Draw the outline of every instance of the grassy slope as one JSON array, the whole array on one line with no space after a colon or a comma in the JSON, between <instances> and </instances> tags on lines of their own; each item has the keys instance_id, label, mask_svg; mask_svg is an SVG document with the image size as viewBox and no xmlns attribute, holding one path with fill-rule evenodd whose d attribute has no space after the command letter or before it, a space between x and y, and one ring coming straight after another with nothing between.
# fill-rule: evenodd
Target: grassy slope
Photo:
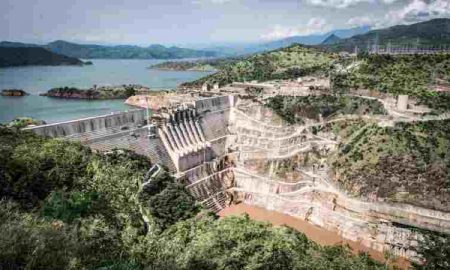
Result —
<instances>
[{"instance_id":1,"label":"grassy slope","mask_svg":"<svg viewBox=\"0 0 450 270\"><path fill-rule=\"evenodd\" d=\"M294 78L318 72L326 72L332 60L337 59L336 55L323 52L312 48L308 48L301 45L294 45L289 47L265 53L257 54L248 57L223 66L219 72L192 82L183 84L182 86L192 87L193 86L200 86L205 82L218 82L222 84L227 84L236 81L244 81L257 80L261 81L273 79L290 78Z\"/></svg>"}]
</instances>

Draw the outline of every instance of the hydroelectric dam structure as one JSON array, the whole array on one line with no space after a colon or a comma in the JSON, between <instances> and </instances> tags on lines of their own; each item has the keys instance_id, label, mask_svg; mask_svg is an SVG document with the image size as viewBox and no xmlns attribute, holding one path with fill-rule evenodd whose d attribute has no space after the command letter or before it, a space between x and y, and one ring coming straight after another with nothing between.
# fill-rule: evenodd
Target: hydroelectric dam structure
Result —
<instances>
[{"instance_id":1,"label":"hydroelectric dam structure","mask_svg":"<svg viewBox=\"0 0 450 270\"><path fill-rule=\"evenodd\" d=\"M382 252L388 251L396 255L413 260L418 260L416 249L420 235L411 227L450 233L450 213L404 204L365 201L360 198L350 196L335 183L330 176L330 169L325 161L305 162L305 156L312 152L325 156L336 151L339 141L330 133L315 134L312 129L325 123L321 122L298 125L288 125L269 108L250 99L241 99L231 95L200 98L147 115L145 110L136 110L34 127L25 129L40 135L80 142L99 152L109 151L115 148L124 148L149 157L152 162L166 168L197 200L212 211L218 212L234 203L242 203L261 207L296 217L338 234L346 239L358 242L367 247ZM288 179L280 178L275 172L281 168L290 168L294 175Z\"/></svg>"}]
</instances>

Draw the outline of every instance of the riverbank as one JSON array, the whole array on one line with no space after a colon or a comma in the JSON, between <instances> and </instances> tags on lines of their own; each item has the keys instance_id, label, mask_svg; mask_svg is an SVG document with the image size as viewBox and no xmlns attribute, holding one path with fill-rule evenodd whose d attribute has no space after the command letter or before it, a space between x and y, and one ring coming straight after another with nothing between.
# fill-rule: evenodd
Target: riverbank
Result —
<instances>
[{"instance_id":1,"label":"riverbank","mask_svg":"<svg viewBox=\"0 0 450 270\"><path fill-rule=\"evenodd\" d=\"M224 209L218 214L222 217L237 215L248 214L251 219L261 221L268 222L275 226L281 226L285 225L295 229L305 234L311 240L321 245L342 245L340 244L348 245L355 254L361 252L368 253L371 258L384 263L386 260L383 253L370 249L357 242L347 240L338 235L338 234L313 225L303 220L284 214L259 207L243 204L237 204ZM391 268L395 266L401 269L408 269L410 266L410 262L403 258L397 258L394 263L391 264Z\"/></svg>"}]
</instances>

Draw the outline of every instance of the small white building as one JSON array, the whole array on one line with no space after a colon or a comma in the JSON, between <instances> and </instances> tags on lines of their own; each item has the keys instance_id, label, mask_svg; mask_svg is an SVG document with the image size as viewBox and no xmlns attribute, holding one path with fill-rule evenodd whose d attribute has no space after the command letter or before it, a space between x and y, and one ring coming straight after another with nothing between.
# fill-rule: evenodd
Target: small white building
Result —
<instances>
[{"instance_id":1,"label":"small white building","mask_svg":"<svg viewBox=\"0 0 450 270\"><path fill-rule=\"evenodd\" d=\"M408 108L408 95L399 95L397 101L397 110L402 111L406 111Z\"/></svg>"},{"instance_id":2,"label":"small white building","mask_svg":"<svg viewBox=\"0 0 450 270\"><path fill-rule=\"evenodd\" d=\"M205 92L210 90L210 86L206 81L202 86L202 92Z\"/></svg>"}]
</instances>

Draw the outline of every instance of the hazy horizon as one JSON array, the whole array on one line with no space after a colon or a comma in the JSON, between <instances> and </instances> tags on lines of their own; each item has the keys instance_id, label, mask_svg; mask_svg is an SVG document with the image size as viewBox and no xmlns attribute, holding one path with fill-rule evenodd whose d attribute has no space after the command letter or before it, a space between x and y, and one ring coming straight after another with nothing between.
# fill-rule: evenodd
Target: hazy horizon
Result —
<instances>
[{"instance_id":1,"label":"hazy horizon","mask_svg":"<svg viewBox=\"0 0 450 270\"><path fill-rule=\"evenodd\" d=\"M398 24L409 24L436 18L450 18L450 2L446 0L268 0L194 0L190 1L172 0L155 0L150 2L142 0L125 1L121 0L100 0L96 1L78 0L70 0L55 2L47 0L5 0L0 3L0 23L6 27L0 28L0 40L43 44L57 40L89 44L147 46L153 44L161 44L167 46L204 46L246 43L275 40L291 36L317 34L321 34L338 29L347 29L362 26L369 26L373 28L387 27Z\"/></svg>"}]
</instances>

